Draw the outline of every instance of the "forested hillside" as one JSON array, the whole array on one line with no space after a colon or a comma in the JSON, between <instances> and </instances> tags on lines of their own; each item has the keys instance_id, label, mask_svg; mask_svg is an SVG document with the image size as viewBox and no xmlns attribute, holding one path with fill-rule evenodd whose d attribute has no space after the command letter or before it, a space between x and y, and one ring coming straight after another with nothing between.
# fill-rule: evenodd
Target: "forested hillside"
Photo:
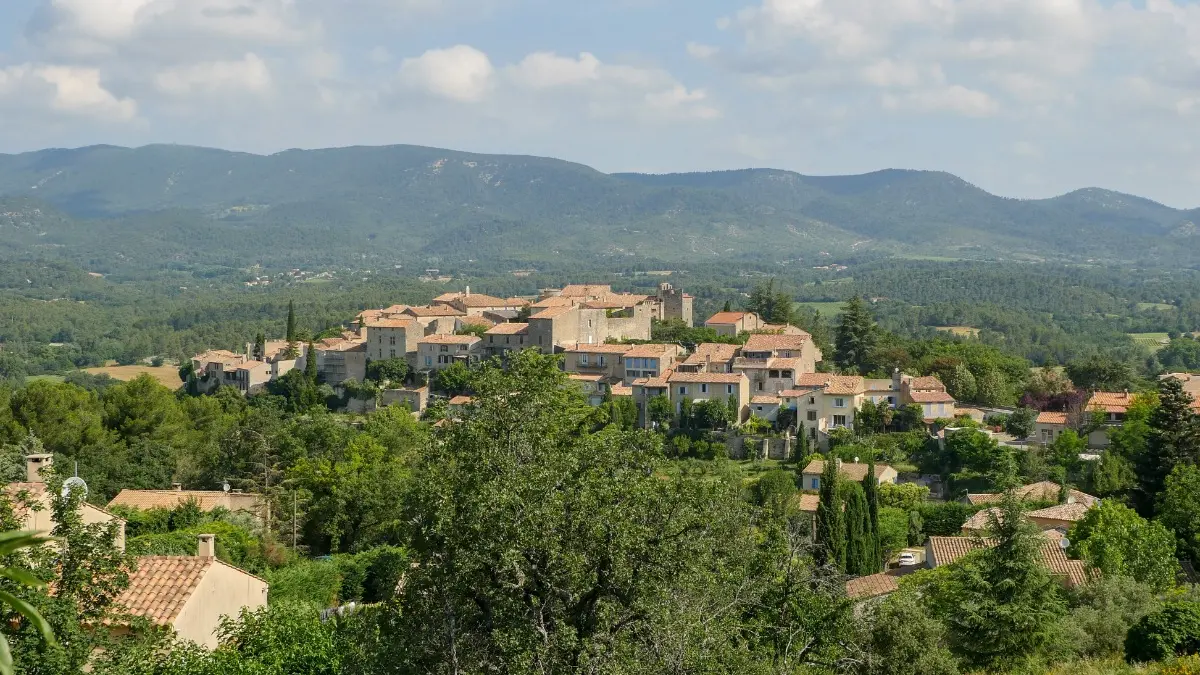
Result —
<instances>
[{"instance_id":1,"label":"forested hillside","mask_svg":"<svg viewBox=\"0 0 1200 675\"><path fill-rule=\"evenodd\" d=\"M379 264L477 260L546 260L565 253L587 260L626 259L696 263L705 260L819 260L821 252L931 255L959 258L1122 261L1156 265L1197 263L1196 212L1182 212L1139 198L1091 188L1044 201L999 198L946 173L887 170L859 176L813 177L769 169L674 175L604 174L584 166L547 158L475 154L412 146L293 150L265 156L181 146L148 146L134 149L97 146L0 156L0 249L11 255L38 251L111 267L204 264L236 267L256 263L285 267L362 263Z\"/></svg>"}]
</instances>

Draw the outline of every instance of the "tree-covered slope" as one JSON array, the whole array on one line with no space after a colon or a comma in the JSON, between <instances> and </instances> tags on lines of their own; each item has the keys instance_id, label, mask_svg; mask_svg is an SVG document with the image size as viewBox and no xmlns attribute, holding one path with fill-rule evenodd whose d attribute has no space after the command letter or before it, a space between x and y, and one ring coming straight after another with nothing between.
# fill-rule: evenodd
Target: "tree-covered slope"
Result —
<instances>
[{"instance_id":1,"label":"tree-covered slope","mask_svg":"<svg viewBox=\"0 0 1200 675\"><path fill-rule=\"evenodd\" d=\"M493 258L534 260L563 255L690 261L715 258L785 260L855 250L969 257L1120 260L1149 264L1194 264L1200 256L1195 245L1196 212L1181 212L1147 200L1102 190L1082 190L1049 200L1014 200L995 196L952 175L936 172L889 170L856 176L815 177L768 169L666 175L604 174L582 165L547 158L477 154L413 146L363 147L287 151L265 156L193 147L157 145L133 149L105 146L0 156L0 197L57 210L86 225L60 225L61 243L70 253L87 241L100 259L111 253L139 259L193 260L198 257L214 264L313 264L369 259L442 260ZM0 247L30 248L29 240L0 231Z\"/></svg>"}]
</instances>

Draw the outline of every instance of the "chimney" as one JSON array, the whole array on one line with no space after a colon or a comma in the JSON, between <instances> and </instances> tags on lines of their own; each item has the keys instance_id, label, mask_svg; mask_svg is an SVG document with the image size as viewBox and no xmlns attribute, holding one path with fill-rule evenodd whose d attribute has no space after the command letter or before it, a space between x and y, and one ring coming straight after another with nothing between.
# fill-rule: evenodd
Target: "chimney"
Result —
<instances>
[{"instance_id":1,"label":"chimney","mask_svg":"<svg viewBox=\"0 0 1200 675\"><path fill-rule=\"evenodd\" d=\"M468 284L466 287L465 285L464 296L466 297L470 297L470 289Z\"/></svg>"},{"instance_id":2,"label":"chimney","mask_svg":"<svg viewBox=\"0 0 1200 675\"><path fill-rule=\"evenodd\" d=\"M181 483L176 482L171 485L172 490L177 491L182 491L182 483Z\"/></svg>"},{"instance_id":3,"label":"chimney","mask_svg":"<svg viewBox=\"0 0 1200 675\"><path fill-rule=\"evenodd\" d=\"M34 483L42 483L46 480L42 475L42 471L50 469L53 463L53 455L49 454L36 454L26 456L27 474L27 482Z\"/></svg>"},{"instance_id":4,"label":"chimney","mask_svg":"<svg viewBox=\"0 0 1200 675\"><path fill-rule=\"evenodd\" d=\"M215 557L215 534L198 534L198 550L197 555L201 558L208 558L210 559Z\"/></svg>"}]
</instances>

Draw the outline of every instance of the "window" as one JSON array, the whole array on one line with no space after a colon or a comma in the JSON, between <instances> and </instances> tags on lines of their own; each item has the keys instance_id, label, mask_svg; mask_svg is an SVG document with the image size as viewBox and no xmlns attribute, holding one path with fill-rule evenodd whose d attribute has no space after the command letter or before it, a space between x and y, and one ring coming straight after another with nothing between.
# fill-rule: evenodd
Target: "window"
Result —
<instances>
[{"instance_id":1,"label":"window","mask_svg":"<svg viewBox=\"0 0 1200 675\"><path fill-rule=\"evenodd\" d=\"M844 398L834 398L834 407L841 408L846 407Z\"/></svg>"},{"instance_id":2,"label":"window","mask_svg":"<svg viewBox=\"0 0 1200 675\"><path fill-rule=\"evenodd\" d=\"M389 354L390 358L395 358L396 356L396 351L395 349L391 349L390 351L389 349Z\"/></svg>"},{"instance_id":3,"label":"window","mask_svg":"<svg viewBox=\"0 0 1200 675\"><path fill-rule=\"evenodd\" d=\"M726 387L726 393L729 394L733 394L734 392L734 385L728 384Z\"/></svg>"},{"instance_id":4,"label":"window","mask_svg":"<svg viewBox=\"0 0 1200 675\"><path fill-rule=\"evenodd\" d=\"M524 338L524 336L520 336L519 339L519 343L522 344L523 344Z\"/></svg>"},{"instance_id":5,"label":"window","mask_svg":"<svg viewBox=\"0 0 1200 675\"><path fill-rule=\"evenodd\" d=\"M811 396L810 396L808 400L808 404L811 405L815 405L815 397Z\"/></svg>"},{"instance_id":6,"label":"window","mask_svg":"<svg viewBox=\"0 0 1200 675\"><path fill-rule=\"evenodd\" d=\"M892 405L896 404L895 403L895 397L893 396L888 396L887 398L887 402Z\"/></svg>"},{"instance_id":7,"label":"window","mask_svg":"<svg viewBox=\"0 0 1200 675\"><path fill-rule=\"evenodd\" d=\"M763 391L764 387L764 383L760 381L758 382L757 383L757 390L759 391Z\"/></svg>"},{"instance_id":8,"label":"window","mask_svg":"<svg viewBox=\"0 0 1200 675\"><path fill-rule=\"evenodd\" d=\"M769 377L772 378L779 378L780 376L780 371L778 370L770 370L769 373Z\"/></svg>"},{"instance_id":9,"label":"window","mask_svg":"<svg viewBox=\"0 0 1200 675\"><path fill-rule=\"evenodd\" d=\"M817 412L814 410L810 410L806 412L808 421L815 422L817 419Z\"/></svg>"},{"instance_id":10,"label":"window","mask_svg":"<svg viewBox=\"0 0 1200 675\"><path fill-rule=\"evenodd\" d=\"M494 344L494 336L489 335L489 344Z\"/></svg>"},{"instance_id":11,"label":"window","mask_svg":"<svg viewBox=\"0 0 1200 675\"><path fill-rule=\"evenodd\" d=\"M810 478L810 489L815 490L820 490L820 480L818 477Z\"/></svg>"},{"instance_id":12,"label":"window","mask_svg":"<svg viewBox=\"0 0 1200 675\"><path fill-rule=\"evenodd\" d=\"M793 371L791 370L783 370L782 372L782 376L783 378L787 378L789 379L793 377Z\"/></svg>"},{"instance_id":13,"label":"window","mask_svg":"<svg viewBox=\"0 0 1200 675\"><path fill-rule=\"evenodd\" d=\"M389 344L391 345L395 345L396 343L396 337L394 336L390 336L389 339Z\"/></svg>"},{"instance_id":14,"label":"window","mask_svg":"<svg viewBox=\"0 0 1200 675\"><path fill-rule=\"evenodd\" d=\"M589 365L589 356L586 354L581 354L578 358L578 362L579 366L585 367Z\"/></svg>"},{"instance_id":15,"label":"window","mask_svg":"<svg viewBox=\"0 0 1200 675\"><path fill-rule=\"evenodd\" d=\"M427 367L432 365L432 357L430 356L426 356L425 362Z\"/></svg>"},{"instance_id":16,"label":"window","mask_svg":"<svg viewBox=\"0 0 1200 675\"><path fill-rule=\"evenodd\" d=\"M1043 429L1041 433L1043 443L1050 442L1051 438L1051 431L1047 429Z\"/></svg>"},{"instance_id":17,"label":"window","mask_svg":"<svg viewBox=\"0 0 1200 675\"><path fill-rule=\"evenodd\" d=\"M706 384L701 384L701 393L707 393L708 391L708 385Z\"/></svg>"},{"instance_id":18,"label":"window","mask_svg":"<svg viewBox=\"0 0 1200 675\"><path fill-rule=\"evenodd\" d=\"M603 368L606 364L606 360L604 356L599 354L598 359L598 365Z\"/></svg>"},{"instance_id":19,"label":"window","mask_svg":"<svg viewBox=\"0 0 1200 675\"><path fill-rule=\"evenodd\" d=\"M835 427L840 426L846 426L846 415L833 415L833 424Z\"/></svg>"},{"instance_id":20,"label":"window","mask_svg":"<svg viewBox=\"0 0 1200 675\"><path fill-rule=\"evenodd\" d=\"M763 410L763 406L759 405L755 407L758 412L762 412Z\"/></svg>"},{"instance_id":21,"label":"window","mask_svg":"<svg viewBox=\"0 0 1200 675\"><path fill-rule=\"evenodd\" d=\"M449 351L449 349L447 345L441 345L439 349L439 351L444 353Z\"/></svg>"},{"instance_id":22,"label":"window","mask_svg":"<svg viewBox=\"0 0 1200 675\"><path fill-rule=\"evenodd\" d=\"M677 392L681 395L686 395L687 393L687 387L685 386L680 386L679 388L679 392Z\"/></svg>"}]
</instances>

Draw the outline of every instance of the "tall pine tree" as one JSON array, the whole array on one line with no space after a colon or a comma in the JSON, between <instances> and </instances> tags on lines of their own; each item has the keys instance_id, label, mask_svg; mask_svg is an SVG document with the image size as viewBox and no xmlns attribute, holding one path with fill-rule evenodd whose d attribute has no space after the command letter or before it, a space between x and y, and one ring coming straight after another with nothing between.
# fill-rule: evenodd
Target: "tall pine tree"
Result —
<instances>
[{"instance_id":1,"label":"tall pine tree","mask_svg":"<svg viewBox=\"0 0 1200 675\"><path fill-rule=\"evenodd\" d=\"M847 482L842 486L845 491L846 561L845 573L856 576L864 576L878 572L877 566L872 562L872 539L869 531L869 515L862 485L854 482Z\"/></svg>"},{"instance_id":2,"label":"tall pine tree","mask_svg":"<svg viewBox=\"0 0 1200 675\"><path fill-rule=\"evenodd\" d=\"M875 346L877 337L875 324L865 303L859 296L854 296L844 306L842 316L835 335L835 353L834 360L838 367L846 371L864 373L867 369L868 358Z\"/></svg>"},{"instance_id":3,"label":"tall pine tree","mask_svg":"<svg viewBox=\"0 0 1200 675\"><path fill-rule=\"evenodd\" d=\"M819 502L817 511L815 540L818 559L824 564L834 567L843 573L846 569L846 533L845 516L839 487L840 479L836 460L830 453L825 460L819 486Z\"/></svg>"},{"instance_id":4,"label":"tall pine tree","mask_svg":"<svg viewBox=\"0 0 1200 675\"><path fill-rule=\"evenodd\" d=\"M878 480L876 476L874 457L869 457L867 474L862 481L862 486L867 506L868 516L868 530L870 558L874 566L872 573L878 572L883 566L883 555L879 530Z\"/></svg>"},{"instance_id":5,"label":"tall pine tree","mask_svg":"<svg viewBox=\"0 0 1200 675\"><path fill-rule=\"evenodd\" d=\"M1159 385L1159 405L1149 420L1150 430L1145 449L1135 459L1138 482L1137 505L1143 516L1151 516L1158 495L1162 490L1167 476L1180 464L1196 464L1200 459L1200 423L1192 409L1193 399L1183 388L1181 381L1175 378L1164 378Z\"/></svg>"}]
</instances>

